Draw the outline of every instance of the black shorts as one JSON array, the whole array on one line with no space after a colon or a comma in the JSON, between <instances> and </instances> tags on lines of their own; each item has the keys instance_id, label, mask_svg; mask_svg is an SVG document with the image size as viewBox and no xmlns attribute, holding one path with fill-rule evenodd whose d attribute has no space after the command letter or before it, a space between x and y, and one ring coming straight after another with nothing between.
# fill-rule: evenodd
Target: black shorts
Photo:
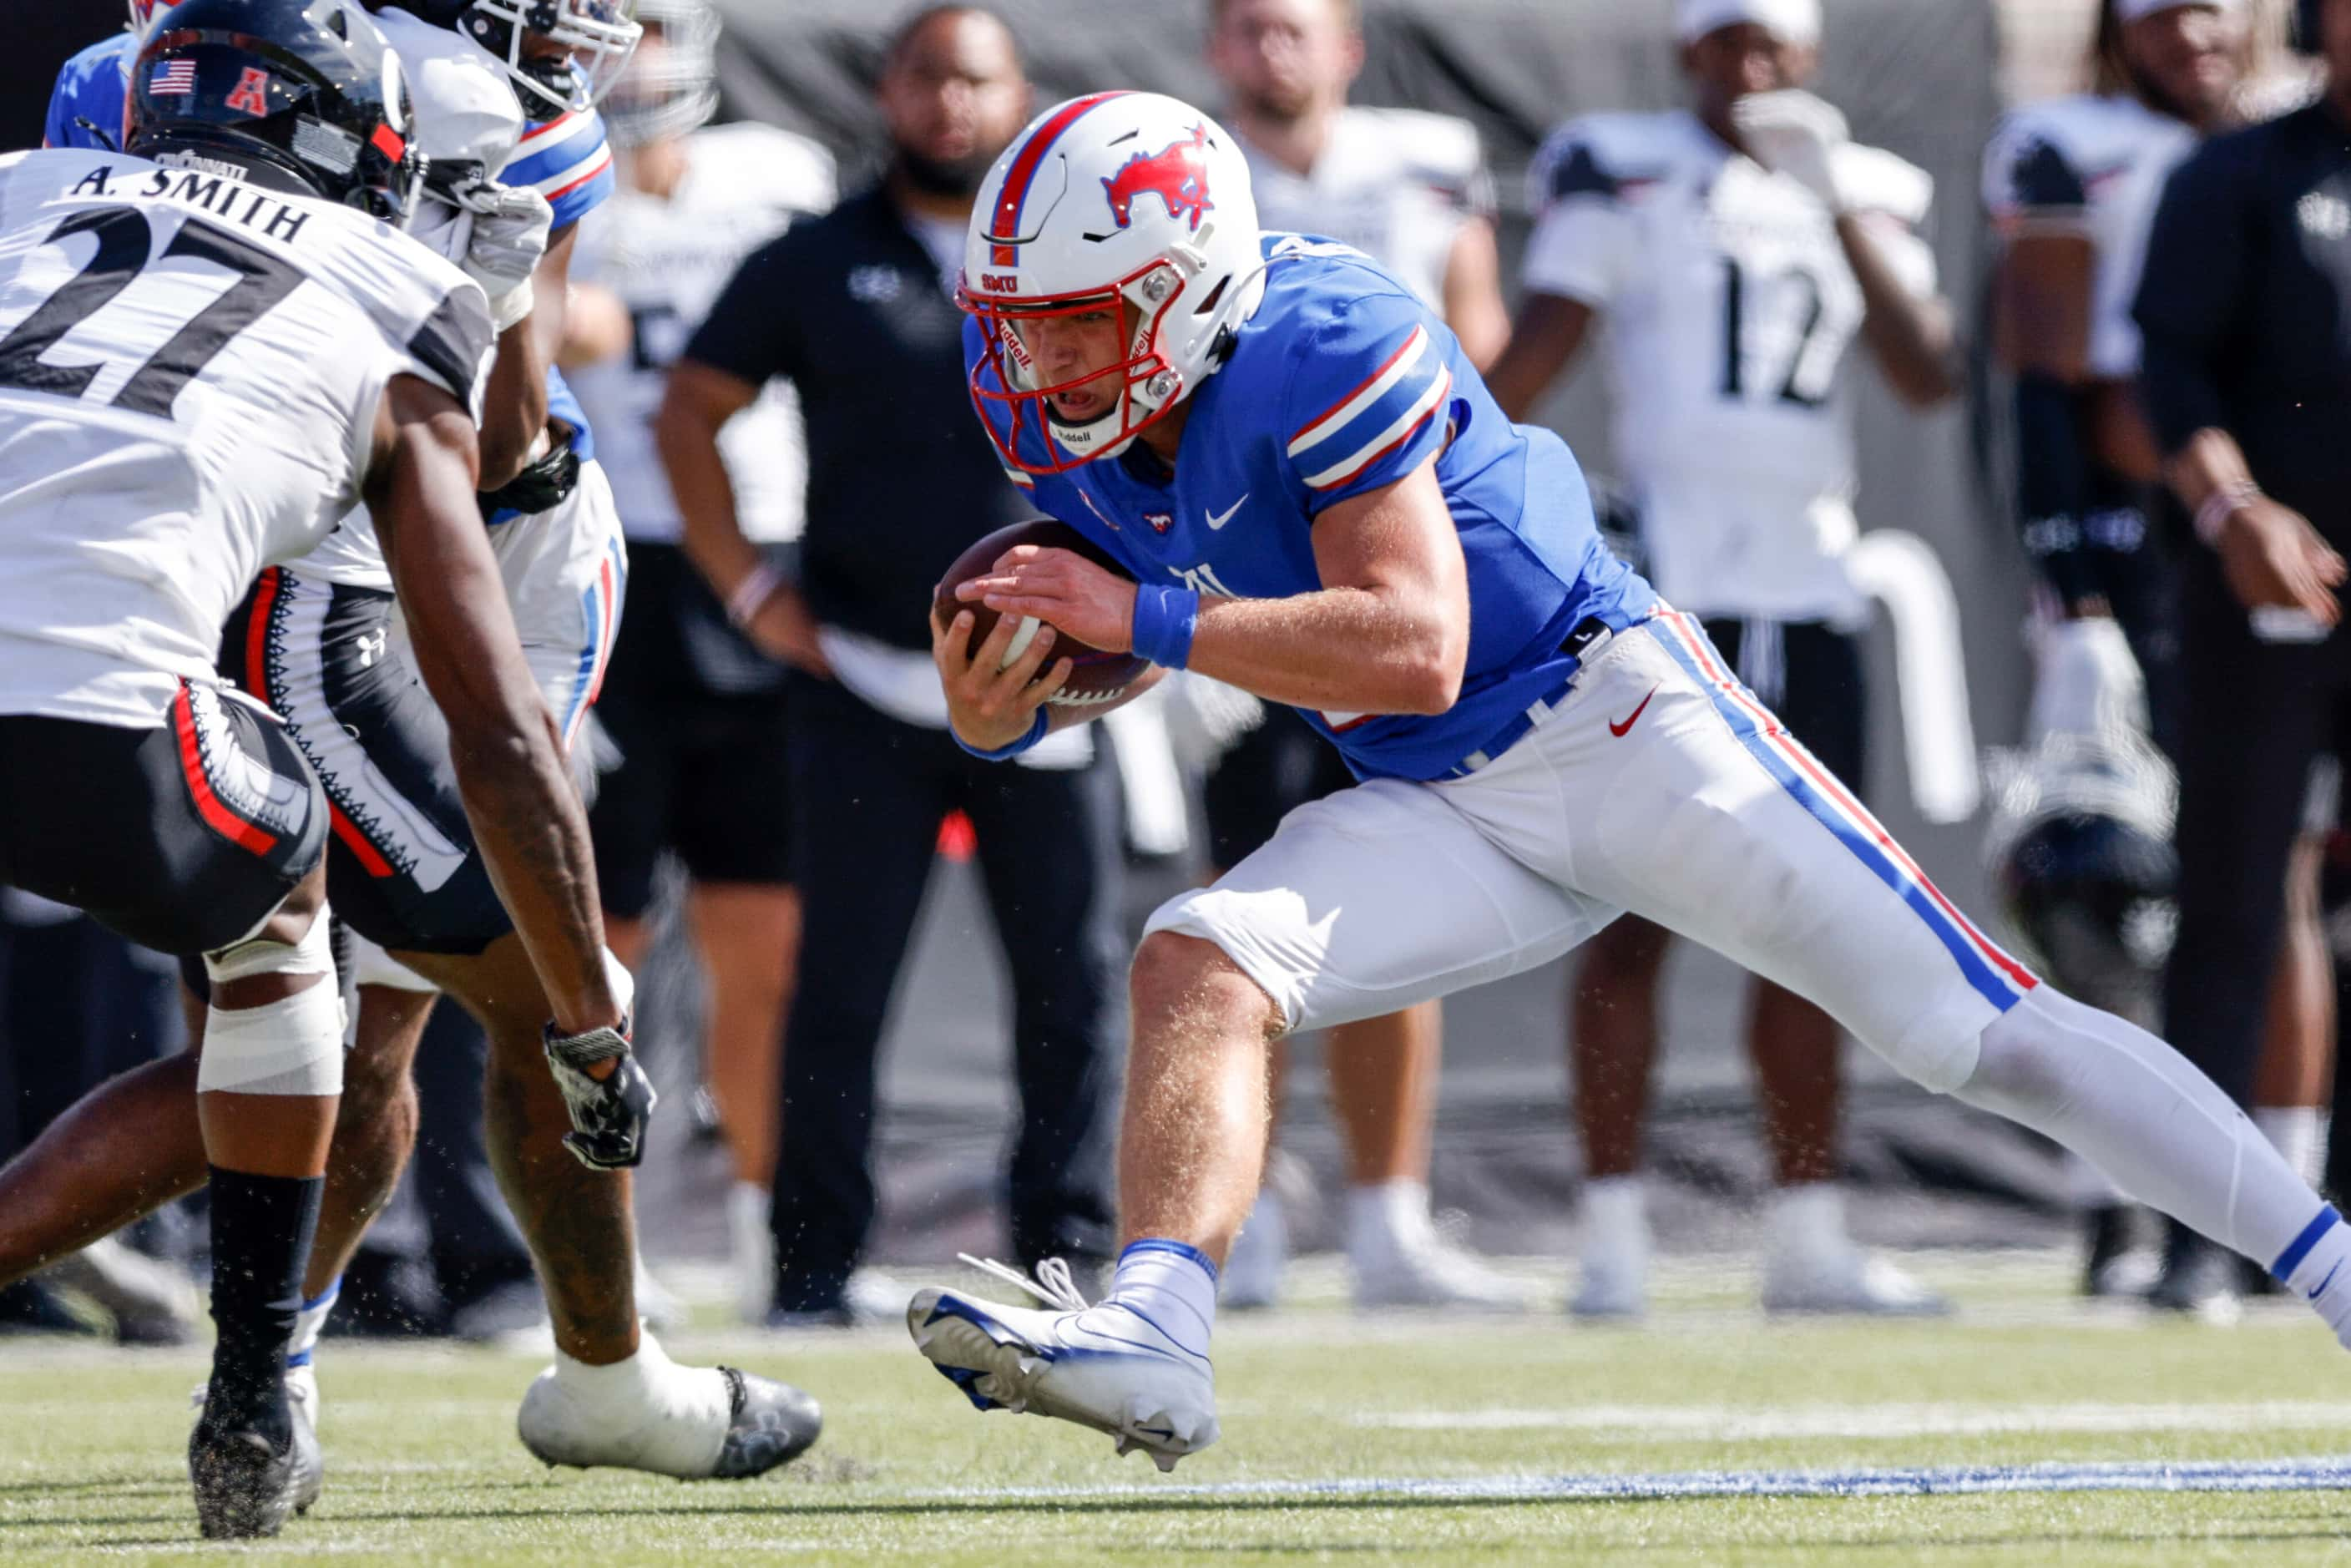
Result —
<instances>
[{"instance_id":1,"label":"black shorts","mask_svg":"<svg viewBox=\"0 0 2351 1568\"><path fill-rule=\"evenodd\" d=\"M446 722L409 661L395 649L394 602L390 594L327 583L278 567L266 570L227 623L221 671L286 718L287 732L323 787L332 837L327 852L329 903L351 928L388 950L471 956L513 929L473 840L452 768Z\"/></svg>"},{"instance_id":2,"label":"black shorts","mask_svg":"<svg viewBox=\"0 0 2351 1568\"><path fill-rule=\"evenodd\" d=\"M1789 733L1859 796L1866 789L1867 688L1860 638L1821 622L1708 617L1702 622L1707 633L1736 676L1778 716Z\"/></svg>"},{"instance_id":3,"label":"black shorts","mask_svg":"<svg viewBox=\"0 0 2351 1568\"><path fill-rule=\"evenodd\" d=\"M614 649L597 709L601 725L622 754L619 767L604 774L590 818L602 907L616 917L640 918L652 904L656 862L664 850L674 851L696 883L778 884L789 881L789 796L784 712L784 667L763 655L735 630L700 575L674 545L632 543L629 630Z\"/></svg>"},{"instance_id":4,"label":"black shorts","mask_svg":"<svg viewBox=\"0 0 2351 1568\"><path fill-rule=\"evenodd\" d=\"M1228 870L1269 841L1283 817L1301 805L1353 786L1356 781L1335 746L1313 730L1290 707L1268 703L1264 722L1247 733L1221 758L1205 783L1204 808L1209 835L1210 864L1219 871Z\"/></svg>"},{"instance_id":5,"label":"black shorts","mask_svg":"<svg viewBox=\"0 0 2351 1568\"><path fill-rule=\"evenodd\" d=\"M248 935L319 862L328 814L319 783L283 728L236 698L183 683L161 727L139 729L38 716L0 716L0 883L78 907L128 940L173 956L193 956L231 946Z\"/></svg>"}]
</instances>

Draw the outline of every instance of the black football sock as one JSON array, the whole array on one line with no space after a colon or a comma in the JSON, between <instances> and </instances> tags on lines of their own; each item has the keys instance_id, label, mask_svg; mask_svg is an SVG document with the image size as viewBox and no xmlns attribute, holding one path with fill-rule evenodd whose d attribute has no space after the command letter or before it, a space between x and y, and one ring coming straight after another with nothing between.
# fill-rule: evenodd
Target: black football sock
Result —
<instances>
[{"instance_id":1,"label":"black football sock","mask_svg":"<svg viewBox=\"0 0 2351 1568\"><path fill-rule=\"evenodd\" d=\"M303 1299L302 1282L320 1207L325 1178L257 1176L213 1166L209 1175L213 1255L212 1312L218 1333L204 1420L216 1429L258 1429L278 1447L289 1439L289 1416L282 1391L287 1347Z\"/></svg>"}]
</instances>

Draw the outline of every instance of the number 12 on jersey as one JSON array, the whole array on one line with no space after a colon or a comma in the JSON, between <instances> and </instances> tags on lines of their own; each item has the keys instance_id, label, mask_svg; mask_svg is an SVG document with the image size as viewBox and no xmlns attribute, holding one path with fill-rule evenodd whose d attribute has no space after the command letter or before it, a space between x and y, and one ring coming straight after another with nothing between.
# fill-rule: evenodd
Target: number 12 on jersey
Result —
<instances>
[{"instance_id":1,"label":"number 12 on jersey","mask_svg":"<svg viewBox=\"0 0 2351 1568\"><path fill-rule=\"evenodd\" d=\"M1826 309L1820 280L1801 267L1757 278L1735 257L1724 256L1722 366L1719 392L1725 400L1745 402L1754 395L1807 409L1824 407L1831 391L1842 346L1821 334ZM1795 345L1783 368L1767 366L1762 386L1750 389L1750 332L1771 343L1788 339ZM1782 316L1776 320L1761 315L1765 309Z\"/></svg>"}]
</instances>

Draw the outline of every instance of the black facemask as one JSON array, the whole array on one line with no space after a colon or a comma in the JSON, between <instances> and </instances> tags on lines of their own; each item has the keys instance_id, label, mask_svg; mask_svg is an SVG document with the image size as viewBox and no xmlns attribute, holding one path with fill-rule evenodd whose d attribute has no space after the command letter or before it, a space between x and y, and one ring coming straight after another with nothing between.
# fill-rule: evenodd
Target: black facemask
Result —
<instances>
[{"instance_id":1,"label":"black facemask","mask_svg":"<svg viewBox=\"0 0 2351 1568\"><path fill-rule=\"evenodd\" d=\"M976 152L961 159L944 161L932 159L903 147L896 151L896 169L916 191L927 195L953 198L967 198L977 194L996 158L996 152Z\"/></svg>"}]
</instances>

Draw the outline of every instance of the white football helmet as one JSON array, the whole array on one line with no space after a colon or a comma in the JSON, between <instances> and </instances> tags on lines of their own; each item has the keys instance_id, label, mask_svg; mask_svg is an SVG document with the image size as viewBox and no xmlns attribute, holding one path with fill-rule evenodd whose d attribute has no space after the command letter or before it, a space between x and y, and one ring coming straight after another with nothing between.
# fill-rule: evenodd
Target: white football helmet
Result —
<instances>
[{"instance_id":1,"label":"white football helmet","mask_svg":"<svg viewBox=\"0 0 2351 1568\"><path fill-rule=\"evenodd\" d=\"M1202 111L1172 98L1140 92L1105 92L1069 100L1040 115L1001 154L978 192L956 300L987 329L987 353L971 377L974 399L1008 413L1009 439L992 418L985 422L1007 464L1031 473L1059 473L1119 452L1211 375L1230 351L1233 331L1261 302L1264 286L1258 219L1246 161L1232 139ZM1044 385L1020 332L1022 321L1100 309L1110 303L1132 312L1123 361L1071 382ZM1076 424L1061 416L1050 397L1108 377L1120 378L1116 394L1100 414Z\"/></svg>"},{"instance_id":2,"label":"white football helmet","mask_svg":"<svg viewBox=\"0 0 2351 1568\"><path fill-rule=\"evenodd\" d=\"M504 68L524 110L535 119L549 120L593 108L616 83L643 36L634 16L635 0L370 0L376 6L395 3L422 19L455 31L487 51ZM533 36L554 41L568 53L538 56L528 49Z\"/></svg>"},{"instance_id":3,"label":"white football helmet","mask_svg":"<svg viewBox=\"0 0 2351 1568\"><path fill-rule=\"evenodd\" d=\"M687 134L708 121L717 108L716 47L722 26L719 14L705 0L638 0L634 19L648 32L602 109L614 142L625 147Z\"/></svg>"}]
</instances>

